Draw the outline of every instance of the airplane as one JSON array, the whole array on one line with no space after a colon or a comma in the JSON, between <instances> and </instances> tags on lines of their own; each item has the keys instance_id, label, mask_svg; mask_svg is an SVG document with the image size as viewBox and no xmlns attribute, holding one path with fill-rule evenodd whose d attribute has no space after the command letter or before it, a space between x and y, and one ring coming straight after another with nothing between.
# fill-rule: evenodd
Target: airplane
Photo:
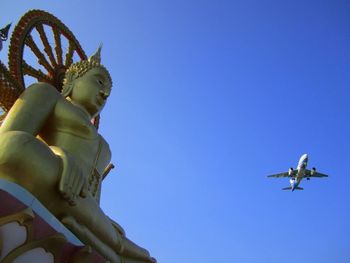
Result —
<instances>
[{"instance_id":1,"label":"airplane","mask_svg":"<svg viewBox=\"0 0 350 263\"><path fill-rule=\"evenodd\" d=\"M300 182L305 178L309 181L311 177L317 177L319 178L324 177L328 177L328 175L317 172L316 173L316 168L312 168L311 170L306 169L308 162L308 156L307 154L303 154L300 159L297 167L295 171L293 168L290 168L288 172L286 172L270 175L268 177L280 178L281 177L290 177L290 185L292 186L288 187L282 188L282 190L292 190L290 191L299 190L303 190L303 188L299 186Z\"/></svg>"}]
</instances>

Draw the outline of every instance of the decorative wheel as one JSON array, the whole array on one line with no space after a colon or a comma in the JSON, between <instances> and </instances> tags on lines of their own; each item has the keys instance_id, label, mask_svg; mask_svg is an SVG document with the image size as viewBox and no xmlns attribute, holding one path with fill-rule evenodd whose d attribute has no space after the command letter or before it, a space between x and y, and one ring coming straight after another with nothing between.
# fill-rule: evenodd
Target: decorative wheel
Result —
<instances>
[{"instance_id":1,"label":"decorative wheel","mask_svg":"<svg viewBox=\"0 0 350 263\"><path fill-rule=\"evenodd\" d=\"M25 83L25 77L30 76L38 81L50 83L59 91L61 91L66 70L76 60L86 60L87 57L80 44L73 34L58 18L47 12L40 10L31 10L22 17L16 26L12 34L10 42L8 58L9 64L9 71L0 61L0 124L15 101L24 90L26 86ZM92 121L98 129L98 126L100 117L98 116ZM63 45L65 43L67 47Z\"/></svg>"},{"instance_id":2,"label":"decorative wheel","mask_svg":"<svg viewBox=\"0 0 350 263\"><path fill-rule=\"evenodd\" d=\"M85 53L77 40L71 31L56 17L44 11L38 10L31 10L22 17L13 31L10 43L9 52L9 69L12 76L19 84L23 91L25 87L24 76L28 75L40 81L49 83L61 91L65 72L73 62L73 56L75 51L81 60L87 59ZM25 57L27 47L32 52L28 56L32 55L40 65L42 69L38 67L33 66L28 63ZM62 46L62 39L69 44L67 50L64 55ZM53 42L50 41L54 41L54 49Z\"/></svg>"}]
</instances>

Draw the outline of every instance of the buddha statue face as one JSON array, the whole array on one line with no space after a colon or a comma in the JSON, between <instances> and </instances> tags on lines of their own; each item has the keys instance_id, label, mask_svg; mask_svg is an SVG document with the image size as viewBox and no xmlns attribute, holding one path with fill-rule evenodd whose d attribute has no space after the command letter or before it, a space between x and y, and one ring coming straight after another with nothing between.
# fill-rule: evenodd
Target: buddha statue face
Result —
<instances>
[{"instance_id":1,"label":"buddha statue face","mask_svg":"<svg viewBox=\"0 0 350 263\"><path fill-rule=\"evenodd\" d=\"M104 68L100 67L95 67L86 72L84 75L73 80L71 84L72 88L71 92L69 96L72 102L77 104L81 106L87 110L91 117L94 117L101 111L105 104L106 100L110 94L112 84L108 73Z\"/></svg>"},{"instance_id":2,"label":"buddha statue face","mask_svg":"<svg viewBox=\"0 0 350 263\"><path fill-rule=\"evenodd\" d=\"M65 79L63 85L62 95L69 98L72 102L81 106L87 111L93 119L102 109L108 96L110 95L112 84L111 76L105 67L100 64L101 58L100 59L101 45L96 53L87 60L84 60L71 65L69 69L67 70Z\"/></svg>"}]
</instances>

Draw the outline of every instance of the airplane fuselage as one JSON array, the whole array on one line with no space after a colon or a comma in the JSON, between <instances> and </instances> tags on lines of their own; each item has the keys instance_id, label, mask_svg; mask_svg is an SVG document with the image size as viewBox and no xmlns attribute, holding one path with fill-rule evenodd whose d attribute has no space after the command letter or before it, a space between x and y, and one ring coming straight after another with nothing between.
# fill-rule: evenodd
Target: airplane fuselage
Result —
<instances>
[{"instance_id":1,"label":"airplane fuselage","mask_svg":"<svg viewBox=\"0 0 350 263\"><path fill-rule=\"evenodd\" d=\"M308 160L308 156L309 155L305 154L303 155L302 155L298 163L297 169L297 173L296 176L290 179L291 189L293 191L298 187L304 177L305 173L305 170L307 166Z\"/></svg>"}]
</instances>

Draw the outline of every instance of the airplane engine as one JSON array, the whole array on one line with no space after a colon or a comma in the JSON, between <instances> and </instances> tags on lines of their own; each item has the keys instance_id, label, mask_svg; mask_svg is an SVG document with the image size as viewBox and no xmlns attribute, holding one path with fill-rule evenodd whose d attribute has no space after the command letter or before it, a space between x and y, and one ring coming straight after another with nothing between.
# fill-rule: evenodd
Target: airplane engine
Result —
<instances>
[{"instance_id":1,"label":"airplane engine","mask_svg":"<svg viewBox=\"0 0 350 263\"><path fill-rule=\"evenodd\" d=\"M313 167L310 172L311 176L313 176L315 174L316 170L316 169L317 168ZM305 179L310 180L310 177L308 177Z\"/></svg>"},{"instance_id":2,"label":"airplane engine","mask_svg":"<svg viewBox=\"0 0 350 263\"><path fill-rule=\"evenodd\" d=\"M292 176L293 174L294 169L292 167L290 168L288 174L289 172L289 176Z\"/></svg>"}]
</instances>

